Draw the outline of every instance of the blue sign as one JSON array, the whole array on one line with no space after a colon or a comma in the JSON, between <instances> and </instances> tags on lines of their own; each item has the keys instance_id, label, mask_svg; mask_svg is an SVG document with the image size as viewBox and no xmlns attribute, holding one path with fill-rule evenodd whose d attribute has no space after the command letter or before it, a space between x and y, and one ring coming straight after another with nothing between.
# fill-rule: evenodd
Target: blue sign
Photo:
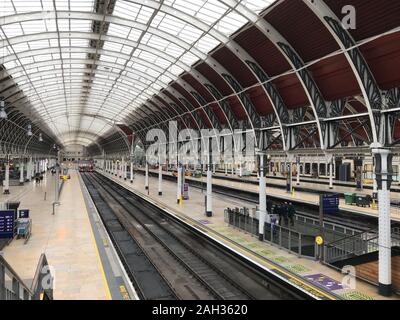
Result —
<instances>
[{"instance_id":1,"label":"blue sign","mask_svg":"<svg viewBox=\"0 0 400 320\"><path fill-rule=\"evenodd\" d=\"M326 214L335 214L339 212L339 194L324 194L322 197L323 212Z\"/></svg>"},{"instance_id":2,"label":"blue sign","mask_svg":"<svg viewBox=\"0 0 400 320\"><path fill-rule=\"evenodd\" d=\"M29 218L30 209L29 211L29 209L22 209L24 210L19 210L19 218Z\"/></svg>"},{"instance_id":3,"label":"blue sign","mask_svg":"<svg viewBox=\"0 0 400 320\"><path fill-rule=\"evenodd\" d=\"M4 211L0 211L0 238L4 238L9 239L14 237L14 227L15 219L14 214L15 216L15 210L2 210Z\"/></svg>"}]
</instances>

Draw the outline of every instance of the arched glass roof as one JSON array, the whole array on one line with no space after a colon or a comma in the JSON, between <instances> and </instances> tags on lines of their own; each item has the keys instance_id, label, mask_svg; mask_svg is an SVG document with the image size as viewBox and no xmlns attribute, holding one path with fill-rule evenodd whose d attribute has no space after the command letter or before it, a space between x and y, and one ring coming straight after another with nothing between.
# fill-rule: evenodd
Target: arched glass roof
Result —
<instances>
[{"instance_id":1,"label":"arched glass roof","mask_svg":"<svg viewBox=\"0 0 400 320\"><path fill-rule=\"evenodd\" d=\"M105 135L117 123L124 123L132 112L175 79L183 72L191 69L191 65L200 59L204 59L211 50L222 43L228 42L230 35L250 21L240 8L244 8L256 15L267 7L275 0L128 0L0 0L0 65L3 65L40 117L63 143L91 141L96 137Z\"/></svg>"}]
</instances>

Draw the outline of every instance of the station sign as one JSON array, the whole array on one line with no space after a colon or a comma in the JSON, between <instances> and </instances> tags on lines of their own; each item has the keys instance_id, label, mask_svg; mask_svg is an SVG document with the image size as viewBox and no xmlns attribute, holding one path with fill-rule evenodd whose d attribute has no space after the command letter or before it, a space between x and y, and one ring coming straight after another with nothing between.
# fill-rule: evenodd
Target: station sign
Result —
<instances>
[{"instance_id":1,"label":"station sign","mask_svg":"<svg viewBox=\"0 0 400 320\"><path fill-rule=\"evenodd\" d=\"M14 237L15 217L15 210L4 210L0 211L0 238L5 239L10 239Z\"/></svg>"},{"instance_id":2,"label":"station sign","mask_svg":"<svg viewBox=\"0 0 400 320\"><path fill-rule=\"evenodd\" d=\"M21 209L23 210L19 210L19 212L18 217L21 218L29 218L29 216L30 210L28 209Z\"/></svg>"},{"instance_id":3,"label":"station sign","mask_svg":"<svg viewBox=\"0 0 400 320\"><path fill-rule=\"evenodd\" d=\"M189 200L189 185L188 183L184 183L183 185L182 196L183 200Z\"/></svg>"}]
</instances>

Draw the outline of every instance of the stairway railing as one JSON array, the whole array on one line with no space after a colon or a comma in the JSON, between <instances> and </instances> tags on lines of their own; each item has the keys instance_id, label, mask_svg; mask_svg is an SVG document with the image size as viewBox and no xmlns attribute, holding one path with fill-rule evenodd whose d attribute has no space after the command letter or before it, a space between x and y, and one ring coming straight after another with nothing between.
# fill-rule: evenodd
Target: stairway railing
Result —
<instances>
[{"instance_id":1,"label":"stairway railing","mask_svg":"<svg viewBox=\"0 0 400 320\"><path fill-rule=\"evenodd\" d=\"M40 258L36 273L30 289L7 262L4 257L0 256L0 300L29 300L52 299L53 295L52 290L53 279L47 261L46 257L43 253ZM47 277L52 281L46 282L42 280ZM49 284L49 288L47 288L47 284Z\"/></svg>"},{"instance_id":2,"label":"stairway railing","mask_svg":"<svg viewBox=\"0 0 400 320\"><path fill-rule=\"evenodd\" d=\"M369 230L357 235L347 237L334 242L328 243L324 247L324 262L329 264L349 258L379 251L379 236L377 230L373 229L374 230ZM392 228L392 246L400 246L400 228Z\"/></svg>"}]
</instances>

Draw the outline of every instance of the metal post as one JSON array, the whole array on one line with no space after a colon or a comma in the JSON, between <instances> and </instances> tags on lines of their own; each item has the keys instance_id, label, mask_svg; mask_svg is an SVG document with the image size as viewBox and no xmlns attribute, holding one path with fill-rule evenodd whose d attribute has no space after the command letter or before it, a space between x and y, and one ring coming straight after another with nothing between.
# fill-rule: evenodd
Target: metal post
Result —
<instances>
[{"instance_id":1,"label":"metal post","mask_svg":"<svg viewBox=\"0 0 400 320\"><path fill-rule=\"evenodd\" d=\"M319 199L319 223L320 235L324 240L324 224L323 226L324 220L324 211L323 200L323 196L324 195L320 194ZM318 253L319 261L322 262L323 262L323 257L322 246L318 246L319 248L319 255Z\"/></svg>"},{"instance_id":2,"label":"metal post","mask_svg":"<svg viewBox=\"0 0 400 320\"><path fill-rule=\"evenodd\" d=\"M162 160L159 160L159 166L158 170L159 168L158 183L158 195L161 196L162 196L162 166L160 161Z\"/></svg>"},{"instance_id":3,"label":"metal post","mask_svg":"<svg viewBox=\"0 0 400 320\"><path fill-rule=\"evenodd\" d=\"M373 157L373 194L376 198L376 196L378 192L378 186L376 178L376 170L375 161L375 157Z\"/></svg>"},{"instance_id":4,"label":"metal post","mask_svg":"<svg viewBox=\"0 0 400 320\"><path fill-rule=\"evenodd\" d=\"M264 155L259 155L259 240L262 241L264 240L264 228L267 210L266 205L266 180L264 170Z\"/></svg>"},{"instance_id":5,"label":"metal post","mask_svg":"<svg viewBox=\"0 0 400 320\"><path fill-rule=\"evenodd\" d=\"M147 160L147 156L146 158L145 171L145 190L148 190L149 188L149 169Z\"/></svg>"},{"instance_id":6,"label":"metal post","mask_svg":"<svg viewBox=\"0 0 400 320\"><path fill-rule=\"evenodd\" d=\"M128 166L127 161L124 161L124 179L126 182L127 178L127 168Z\"/></svg>"},{"instance_id":7,"label":"metal post","mask_svg":"<svg viewBox=\"0 0 400 320\"><path fill-rule=\"evenodd\" d=\"M24 185L24 164L23 160L24 159L20 160L20 168L19 166L20 174L20 185Z\"/></svg>"},{"instance_id":8,"label":"metal post","mask_svg":"<svg viewBox=\"0 0 400 320\"><path fill-rule=\"evenodd\" d=\"M330 162L329 175L329 189L333 189L333 182L334 168L333 157L332 157Z\"/></svg>"},{"instance_id":9,"label":"metal post","mask_svg":"<svg viewBox=\"0 0 400 320\"><path fill-rule=\"evenodd\" d=\"M18 280L13 277L12 280L12 290L14 294L14 300L20 300L20 286Z\"/></svg>"},{"instance_id":10,"label":"metal post","mask_svg":"<svg viewBox=\"0 0 400 320\"><path fill-rule=\"evenodd\" d=\"M212 138L209 138L209 149L207 169L207 190L206 195L207 199L206 204L206 213L207 217L212 217Z\"/></svg>"},{"instance_id":11,"label":"metal post","mask_svg":"<svg viewBox=\"0 0 400 320\"><path fill-rule=\"evenodd\" d=\"M300 157L297 157L297 162L296 160L297 166L297 180L296 184L299 185L300 185Z\"/></svg>"},{"instance_id":12,"label":"metal post","mask_svg":"<svg viewBox=\"0 0 400 320\"><path fill-rule=\"evenodd\" d=\"M130 164L130 182L133 183L133 161L131 161Z\"/></svg>"},{"instance_id":13,"label":"metal post","mask_svg":"<svg viewBox=\"0 0 400 320\"><path fill-rule=\"evenodd\" d=\"M390 202L390 190L392 179L392 156L389 149L378 149L380 148L371 150L375 156L376 174L378 189L379 221L379 293L384 296L390 296L392 293L392 279L391 256L391 225Z\"/></svg>"},{"instance_id":14,"label":"metal post","mask_svg":"<svg viewBox=\"0 0 400 320\"><path fill-rule=\"evenodd\" d=\"M182 176L181 178L182 172L181 167L179 163L178 162L177 169L177 198L176 196L178 205L180 203L182 188L181 182L182 180Z\"/></svg>"},{"instance_id":15,"label":"metal post","mask_svg":"<svg viewBox=\"0 0 400 320\"><path fill-rule=\"evenodd\" d=\"M6 194L10 194L9 185L9 159L7 156L7 162L5 166L5 177L3 183L3 194L8 195Z\"/></svg>"},{"instance_id":16,"label":"metal post","mask_svg":"<svg viewBox=\"0 0 400 320\"><path fill-rule=\"evenodd\" d=\"M26 179L30 182L32 178L31 173L32 158L30 156L29 161L27 164L27 168Z\"/></svg>"}]
</instances>

